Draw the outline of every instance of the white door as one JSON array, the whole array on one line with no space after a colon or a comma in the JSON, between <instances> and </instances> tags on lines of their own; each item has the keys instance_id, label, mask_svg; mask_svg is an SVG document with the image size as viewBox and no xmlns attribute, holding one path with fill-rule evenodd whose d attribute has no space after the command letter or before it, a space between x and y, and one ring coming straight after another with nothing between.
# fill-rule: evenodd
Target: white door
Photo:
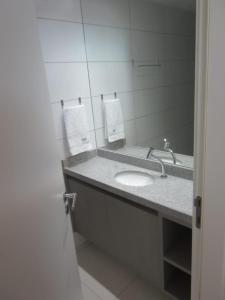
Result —
<instances>
[{"instance_id":1,"label":"white door","mask_svg":"<svg viewBox=\"0 0 225 300\"><path fill-rule=\"evenodd\" d=\"M202 195L202 222L200 230L193 226L194 238L193 261L192 300L225 300L225 188L225 161L224 157L225 141L225 136L224 132L225 124L225 41L224 33L225 23L225 1L217 0L198 0L199 10L198 17L201 17L201 22L198 22L198 29L201 34L199 38L198 48L199 56L197 72L198 84L199 88L196 93L198 98L198 109L196 115L197 133L195 142L197 169L195 180L195 193Z\"/></svg>"},{"instance_id":2,"label":"white door","mask_svg":"<svg viewBox=\"0 0 225 300\"><path fill-rule=\"evenodd\" d=\"M200 291L201 299L208 300L214 299L221 300L225 300L225 195L225 158L224 154L225 144L225 135L224 131L225 125L225 37L224 33L225 23L225 1L217 0L209 1L208 54L208 65L207 69L208 77L206 105L206 125L204 133L205 137L204 181L203 182L202 241L202 246L201 289Z\"/></svg>"},{"instance_id":3,"label":"white door","mask_svg":"<svg viewBox=\"0 0 225 300\"><path fill-rule=\"evenodd\" d=\"M0 0L0 7L0 193L0 300L82 300L80 281L79 277L70 219L65 213L63 198L64 186L60 162L57 152L57 146L54 136L52 113L50 107L44 68L42 61L37 27L33 4L32 0Z\"/></svg>"}]
</instances>

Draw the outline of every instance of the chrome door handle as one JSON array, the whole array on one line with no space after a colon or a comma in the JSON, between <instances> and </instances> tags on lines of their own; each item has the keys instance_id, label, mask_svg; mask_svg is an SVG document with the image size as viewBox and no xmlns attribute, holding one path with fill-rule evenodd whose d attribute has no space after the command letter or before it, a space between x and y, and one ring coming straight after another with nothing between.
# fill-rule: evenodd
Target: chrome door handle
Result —
<instances>
[{"instance_id":1,"label":"chrome door handle","mask_svg":"<svg viewBox=\"0 0 225 300\"><path fill-rule=\"evenodd\" d=\"M64 197L65 210L67 216L69 213L74 211L75 209L77 199L78 195L77 193L64 193L63 199Z\"/></svg>"}]
</instances>

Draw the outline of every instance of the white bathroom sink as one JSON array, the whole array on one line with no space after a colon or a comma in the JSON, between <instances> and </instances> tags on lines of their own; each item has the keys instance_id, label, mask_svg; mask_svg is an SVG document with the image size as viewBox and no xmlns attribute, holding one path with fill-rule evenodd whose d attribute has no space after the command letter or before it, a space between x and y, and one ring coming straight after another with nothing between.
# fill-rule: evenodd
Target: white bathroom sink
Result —
<instances>
[{"instance_id":1,"label":"white bathroom sink","mask_svg":"<svg viewBox=\"0 0 225 300\"><path fill-rule=\"evenodd\" d=\"M115 179L117 182L127 186L142 187L147 186L153 184L154 180L154 178L150 175L148 173L137 171L122 171L124 172L120 172L115 175Z\"/></svg>"}]
</instances>

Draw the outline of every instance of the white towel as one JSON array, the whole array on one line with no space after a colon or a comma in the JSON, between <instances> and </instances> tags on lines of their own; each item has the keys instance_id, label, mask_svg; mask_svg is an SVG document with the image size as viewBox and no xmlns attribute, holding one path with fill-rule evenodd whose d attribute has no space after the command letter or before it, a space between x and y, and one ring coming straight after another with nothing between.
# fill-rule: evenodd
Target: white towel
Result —
<instances>
[{"instance_id":1,"label":"white towel","mask_svg":"<svg viewBox=\"0 0 225 300\"><path fill-rule=\"evenodd\" d=\"M64 107L63 112L64 121L66 133L70 154L72 156L92 149L92 145L90 140L90 136L88 123L86 110L84 105L76 105L78 106L68 107Z\"/></svg>"},{"instance_id":2,"label":"white towel","mask_svg":"<svg viewBox=\"0 0 225 300\"><path fill-rule=\"evenodd\" d=\"M105 135L108 140L110 143L118 140L125 139L125 135L124 122L123 114L121 104L119 99L115 99L111 100L108 100L104 101L105 122Z\"/></svg>"}]
</instances>

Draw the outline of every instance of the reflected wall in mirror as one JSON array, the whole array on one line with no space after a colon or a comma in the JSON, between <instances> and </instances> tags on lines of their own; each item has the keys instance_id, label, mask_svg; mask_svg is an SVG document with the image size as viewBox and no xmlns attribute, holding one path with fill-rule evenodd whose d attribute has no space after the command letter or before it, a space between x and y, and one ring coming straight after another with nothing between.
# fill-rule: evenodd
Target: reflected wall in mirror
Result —
<instances>
[{"instance_id":1,"label":"reflected wall in mirror","mask_svg":"<svg viewBox=\"0 0 225 300\"><path fill-rule=\"evenodd\" d=\"M87 109L90 135L93 146L99 148L116 146L105 139L105 124L103 108L102 93L105 100L113 98L115 91L120 100L124 117L125 139L121 151L128 151L132 155L141 155L145 158L150 147L163 150L164 145L163 138L169 139L173 152L193 156L194 98L195 34L195 6L194 0L84 0L65 1L63 5L49 4L45 1L35 0L44 60L45 64L50 97L55 123L56 135L62 160L69 156L66 141L66 137L62 123L62 112L60 100L64 100L65 105L77 105L79 96ZM178 157L177 162L184 160ZM166 151L162 155L169 155Z\"/></svg>"},{"instance_id":2,"label":"reflected wall in mirror","mask_svg":"<svg viewBox=\"0 0 225 300\"><path fill-rule=\"evenodd\" d=\"M95 129L97 147L107 147L113 149L117 145L109 143L105 137L104 118L103 106L100 95L103 94L105 100L113 98L114 92L116 92L121 102L125 123L125 130L126 140L121 151L127 151L131 155L146 156L149 147L164 150L164 138L168 139L170 146L175 153L191 156L193 155L194 107L194 80L195 58L195 14L193 1L176 1L163 1L131 0L129 1L111 1L109 11L109 1L104 7L105 11L100 15L94 15L91 11L86 17L88 23L94 23L94 25L85 24L84 28L87 51ZM191 166L192 158L181 157L177 158L177 164ZM170 163L171 156L167 153L163 153L166 162ZM99 10L101 1L92 0L95 4L99 3ZM173 6L167 5L171 2Z\"/></svg>"}]
</instances>

